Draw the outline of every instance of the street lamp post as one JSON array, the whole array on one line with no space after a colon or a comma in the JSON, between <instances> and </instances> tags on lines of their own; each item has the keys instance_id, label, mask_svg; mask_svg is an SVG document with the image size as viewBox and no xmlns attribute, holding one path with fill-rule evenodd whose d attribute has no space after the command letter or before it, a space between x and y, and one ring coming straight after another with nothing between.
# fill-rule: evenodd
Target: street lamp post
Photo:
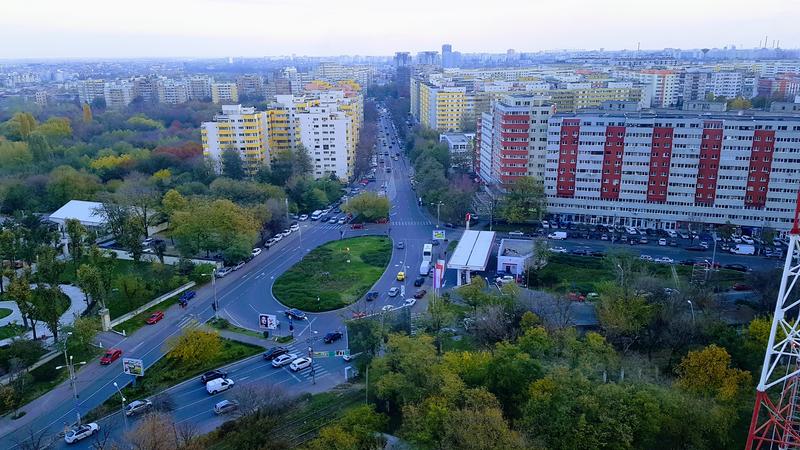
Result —
<instances>
[{"instance_id":1,"label":"street lamp post","mask_svg":"<svg viewBox=\"0 0 800 450\"><path fill-rule=\"evenodd\" d=\"M56 367L56 370L60 370L64 368L68 368L68 375L72 389L74 406L78 426L81 426L81 416L78 407L78 399L76 377L75 364L73 361L73 356L67 354L67 339L73 333L67 333L66 337L63 342L64 348L65 365ZM83 366L87 363L83 361L76 364Z\"/></svg>"},{"instance_id":2,"label":"street lamp post","mask_svg":"<svg viewBox=\"0 0 800 450\"><path fill-rule=\"evenodd\" d=\"M117 383L118 382L113 382L113 384L121 398L121 411L123 418L124 422L124 426L127 432L128 427L127 416L125 413L125 404L126 400L121 391Z\"/></svg>"},{"instance_id":3,"label":"street lamp post","mask_svg":"<svg viewBox=\"0 0 800 450\"><path fill-rule=\"evenodd\" d=\"M431 206L434 206L434 204L437 208L437 228L439 228L440 224L440 206L444 204L442 201L437 202L439 203L431 203Z\"/></svg>"},{"instance_id":4,"label":"street lamp post","mask_svg":"<svg viewBox=\"0 0 800 450\"><path fill-rule=\"evenodd\" d=\"M687 300L687 302L690 306L691 314L692 318L693 326L695 326L695 315L693 306L693 302L691 300Z\"/></svg>"}]
</instances>

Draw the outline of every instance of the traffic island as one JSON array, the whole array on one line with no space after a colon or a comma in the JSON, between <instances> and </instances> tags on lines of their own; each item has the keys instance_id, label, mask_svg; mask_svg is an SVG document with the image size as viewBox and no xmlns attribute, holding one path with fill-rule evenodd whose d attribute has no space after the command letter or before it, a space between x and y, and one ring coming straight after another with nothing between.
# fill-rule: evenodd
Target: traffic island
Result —
<instances>
[{"instance_id":1,"label":"traffic island","mask_svg":"<svg viewBox=\"0 0 800 450\"><path fill-rule=\"evenodd\" d=\"M348 306L364 296L385 271L392 255L392 241L386 236L364 236L330 242L312 251L275 281L273 288L273 296L288 307L311 312L321 312L335 310Z\"/></svg>"}]
</instances>

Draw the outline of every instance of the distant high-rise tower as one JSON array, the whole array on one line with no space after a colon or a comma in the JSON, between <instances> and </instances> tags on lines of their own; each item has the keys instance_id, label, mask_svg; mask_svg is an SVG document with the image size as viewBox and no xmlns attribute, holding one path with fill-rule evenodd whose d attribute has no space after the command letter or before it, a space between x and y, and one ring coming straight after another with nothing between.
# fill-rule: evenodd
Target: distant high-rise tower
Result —
<instances>
[{"instance_id":1,"label":"distant high-rise tower","mask_svg":"<svg viewBox=\"0 0 800 450\"><path fill-rule=\"evenodd\" d=\"M443 44L441 48L441 53L442 67L445 68L454 67L454 56L452 50L452 45L448 44Z\"/></svg>"},{"instance_id":2,"label":"distant high-rise tower","mask_svg":"<svg viewBox=\"0 0 800 450\"><path fill-rule=\"evenodd\" d=\"M394 58L394 63L396 67L405 67L411 65L411 57L409 52L396 52Z\"/></svg>"}]
</instances>

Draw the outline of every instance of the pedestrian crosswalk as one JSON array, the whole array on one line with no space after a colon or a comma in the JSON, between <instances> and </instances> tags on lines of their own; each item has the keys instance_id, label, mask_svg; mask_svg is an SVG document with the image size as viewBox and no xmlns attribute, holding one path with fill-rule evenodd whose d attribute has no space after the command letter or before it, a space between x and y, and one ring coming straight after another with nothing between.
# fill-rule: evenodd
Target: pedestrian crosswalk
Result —
<instances>
[{"instance_id":1,"label":"pedestrian crosswalk","mask_svg":"<svg viewBox=\"0 0 800 450\"><path fill-rule=\"evenodd\" d=\"M190 315L183 318L178 324L179 328L184 329L189 329L201 327L201 323L197 320L191 315Z\"/></svg>"},{"instance_id":2,"label":"pedestrian crosswalk","mask_svg":"<svg viewBox=\"0 0 800 450\"><path fill-rule=\"evenodd\" d=\"M294 373L295 376L299 378L311 381L318 380L323 377L329 375L330 372L324 367L320 363L318 358L312 358L313 360L311 367ZM287 345L291 353L298 355L298 357L309 356L308 345L304 342L301 341Z\"/></svg>"},{"instance_id":3,"label":"pedestrian crosswalk","mask_svg":"<svg viewBox=\"0 0 800 450\"><path fill-rule=\"evenodd\" d=\"M433 226L433 222L429 220L402 220L400 221L392 221L387 224L382 225L376 224L367 224L367 227L376 226L388 227L397 226ZM324 230L344 230L348 231L351 229L350 224L341 225L335 224L319 224L313 228L315 229Z\"/></svg>"},{"instance_id":4,"label":"pedestrian crosswalk","mask_svg":"<svg viewBox=\"0 0 800 450\"><path fill-rule=\"evenodd\" d=\"M433 224L430 220L412 221L404 221L400 220L402 221L395 221L391 222L391 225L396 226L432 226Z\"/></svg>"}]
</instances>

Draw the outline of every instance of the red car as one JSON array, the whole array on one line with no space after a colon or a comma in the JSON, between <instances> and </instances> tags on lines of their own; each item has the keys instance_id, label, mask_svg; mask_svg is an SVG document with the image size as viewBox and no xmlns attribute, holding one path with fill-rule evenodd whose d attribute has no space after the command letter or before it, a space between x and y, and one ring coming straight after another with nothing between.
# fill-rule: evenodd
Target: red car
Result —
<instances>
[{"instance_id":1,"label":"red car","mask_svg":"<svg viewBox=\"0 0 800 450\"><path fill-rule=\"evenodd\" d=\"M161 311L156 311L151 314L146 320L147 325L148 324L154 324L158 322L164 318L164 313Z\"/></svg>"},{"instance_id":2,"label":"red car","mask_svg":"<svg viewBox=\"0 0 800 450\"><path fill-rule=\"evenodd\" d=\"M579 293L570 292L567 297L569 300L579 302L583 302L587 299L586 298L585 296Z\"/></svg>"},{"instance_id":3,"label":"red car","mask_svg":"<svg viewBox=\"0 0 800 450\"><path fill-rule=\"evenodd\" d=\"M115 348L111 348L113 349L108 349L104 355L100 360L100 365L108 365L120 358L122 354L122 350Z\"/></svg>"},{"instance_id":4,"label":"red car","mask_svg":"<svg viewBox=\"0 0 800 450\"><path fill-rule=\"evenodd\" d=\"M384 224L388 223L388 219L386 218L381 218L377 220L376 219L376 223L380 224Z\"/></svg>"},{"instance_id":5,"label":"red car","mask_svg":"<svg viewBox=\"0 0 800 450\"><path fill-rule=\"evenodd\" d=\"M351 229L364 229L364 225L360 223L355 223L351 225Z\"/></svg>"},{"instance_id":6,"label":"red car","mask_svg":"<svg viewBox=\"0 0 800 450\"><path fill-rule=\"evenodd\" d=\"M352 313L352 318L354 319L358 319L363 318L367 316L366 312L361 311L357 311Z\"/></svg>"},{"instance_id":7,"label":"red car","mask_svg":"<svg viewBox=\"0 0 800 450\"><path fill-rule=\"evenodd\" d=\"M732 286L733 291L749 291L753 290L751 286L746 284L741 283L737 283Z\"/></svg>"}]
</instances>

